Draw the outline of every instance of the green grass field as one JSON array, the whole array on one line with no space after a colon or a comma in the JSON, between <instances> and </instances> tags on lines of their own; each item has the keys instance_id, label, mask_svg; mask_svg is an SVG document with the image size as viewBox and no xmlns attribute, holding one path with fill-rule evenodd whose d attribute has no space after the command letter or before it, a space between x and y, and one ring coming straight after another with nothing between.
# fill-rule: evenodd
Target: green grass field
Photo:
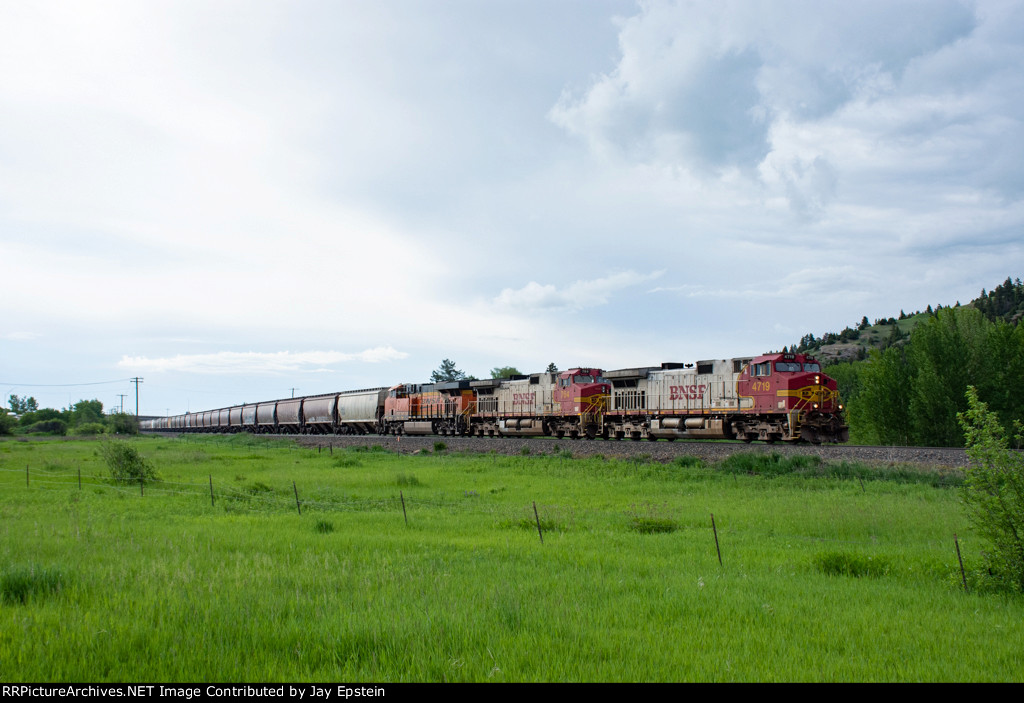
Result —
<instances>
[{"instance_id":1,"label":"green grass field","mask_svg":"<svg viewBox=\"0 0 1024 703\"><path fill-rule=\"evenodd\" d=\"M98 450L99 441L0 441L0 681L1019 681L1024 679L1024 598L977 589L964 593L952 536L957 532L968 569L978 569L981 548L966 523L957 490L914 472L887 472L885 480L859 479L864 467L830 467L811 462L762 470L748 458L712 468L692 461L664 464L551 456L448 455L444 450L409 457L374 451L321 452L249 437L131 440L160 474L156 483L114 485ZM713 512L724 565L720 566L710 520ZM538 535L533 503L543 528L543 544Z\"/></svg>"}]
</instances>

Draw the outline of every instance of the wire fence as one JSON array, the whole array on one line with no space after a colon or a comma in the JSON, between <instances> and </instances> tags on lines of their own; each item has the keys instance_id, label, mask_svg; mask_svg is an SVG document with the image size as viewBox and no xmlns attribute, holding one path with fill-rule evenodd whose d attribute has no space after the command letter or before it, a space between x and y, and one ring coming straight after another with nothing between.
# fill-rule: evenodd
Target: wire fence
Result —
<instances>
[{"instance_id":1,"label":"wire fence","mask_svg":"<svg viewBox=\"0 0 1024 703\"><path fill-rule=\"evenodd\" d=\"M407 523L417 512L445 510L459 514L489 516L507 525L533 529L534 522L542 542L544 530L568 531L590 522L606 524L610 515L625 519L628 528L641 532L714 532L715 542L724 533L736 538L763 537L763 531L715 527L713 517L709 517L706 525L695 525L692 520L681 520L666 507L652 503L635 504L626 509L596 509L567 505L548 504L515 506L490 504L479 501L480 495L473 491L435 498L409 497L400 489L397 495L382 497L323 498L322 493L337 490L333 487L317 486L304 498L298 485L274 488L261 483L242 488L209 477L206 482L199 483L159 480L115 480L109 476L30 468L23 469L0 467L0 474L10 479L19 474L25 477L25 490L45 490L97 488L149 500L164 498L190 498L214 508L243 510L269 513L315 511L319 513L368 512L393 512ZM879 548L877 538L859 540L787 533L771 530L771 539ZM16 485L14 481L5 481L9 485Z\"/></svg>"}]
</instances>

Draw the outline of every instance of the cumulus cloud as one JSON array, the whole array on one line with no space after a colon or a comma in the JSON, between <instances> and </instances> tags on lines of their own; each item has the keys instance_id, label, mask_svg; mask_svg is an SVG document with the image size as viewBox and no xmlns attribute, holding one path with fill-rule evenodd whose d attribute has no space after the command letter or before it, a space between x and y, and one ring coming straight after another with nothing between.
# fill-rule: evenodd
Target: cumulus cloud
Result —
<instances>
[{"instance_id":1,"label":"cumulus cloud","mask_svg":"<svg viewBox=\"0 0 1024 703\"><path fill-rule=\"evenodd\" d=\"M177 355L173 357L161 358L133 357L125 356L117 363L118 367L138 372L158 372L173 371L195 373L222 374L228 373L241 374L310 371L321 371L334 365L352 362L378 363L404 359L409 355L388 346L369 349L356 353L347 353L331 351L289 352L220 352L208 354Z\"/></svg>"},{"instance_id":2,"label":"cumulus cloud","mask_svg":"<svg viewBox=\"0 0 1024 703\"><path fill-rule=\"evenodd\" d=\"M967 3L958 1L823 3L804 0L727 0L716 3L652 0L621 25L618 63L583 90L565 91L548 115L555 124L584 141L596 153L639 164L650 164L688 172L707 181L741 175L760 191L768 208L776 201L802 221L826 218L834 206L874 207L890 200L915 213L938 205L925 202L980 191L1013 198L1024 192L1024 78L1018 68L1024 57L1024 11L1019 3Z\"/></svg>"},{"instance_id":3,"label":"cumulus cloud","mask_svg":"<svg viewBox=\"0 0 1024 703\"><path fill-rule=\"evenodd\" d=\"M560 288L552 284L540 284L532 280L523 287L518 289L506 288L493 300L500 307L531 310L577 310L606 304L615 292L661 276L664 271L658 271L647 274L640 274L633 271L626 271L602 278L590 280L582 280Z\"/></svg>"}]
</instances>

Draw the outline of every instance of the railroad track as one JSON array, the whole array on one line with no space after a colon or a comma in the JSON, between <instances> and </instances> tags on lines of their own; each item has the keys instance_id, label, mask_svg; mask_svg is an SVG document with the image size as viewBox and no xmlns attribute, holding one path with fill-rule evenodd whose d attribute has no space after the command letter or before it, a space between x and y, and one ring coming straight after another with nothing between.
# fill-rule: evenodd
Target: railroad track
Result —
<instances>
[{"instance_id":1,"label":"railroad track","mask_svg":"<svg viewBox=\"0 0 1024 703\"><path fill-rule=\"evenodd\" d=\"M606 457L627 458L644 457L659 461L670 461L679 456L690 455L714 462L734 453L750 452L817 455L827 460L846 460L878 465L903 464L960 468L967 466L968 460L965 450L956 448L863 446L851 445L798 445L708 441L642 442L602 440L577 440L546 438L499 438L355 435L343 436L278 435L278 437L293 439L302 446L321 447L326 450L330 447L376 446L402 453L434 449L435 444L441 442L451 451L459 451L521 455L526 450L531 454L550 454L567 450L575 456L602 455Z\"/></svg>"}]
</instances>

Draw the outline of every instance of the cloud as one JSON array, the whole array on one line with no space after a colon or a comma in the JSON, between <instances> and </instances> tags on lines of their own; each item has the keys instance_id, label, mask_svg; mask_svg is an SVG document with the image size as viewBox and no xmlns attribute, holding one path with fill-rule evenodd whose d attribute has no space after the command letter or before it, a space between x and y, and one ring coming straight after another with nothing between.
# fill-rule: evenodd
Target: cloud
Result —
<instances>
[{"instance_id":1,"label":"cloud","mask_svg":"<svg viewBox=\"0 0 1024 703\"><path fill-rule=\"evenodd\" d=\"M0 339L8 341L22 342L31 341L40 337L42 335L36 332L20 331L14 331L0 335Z\"/></svg>"},{"instance_id":2,"label":"cloud","mask_svg":"<svg viewBox=\"0 0 1024 703\"><path fill-rule=\"evenodd\" d=\"M774 198L803 222L827 217L830 207L847 201L876 202L892 199L894 185L905 191L964 178L955 187L1018 191L1023 187L1021 103L1021 42L998 28L1007 25L1023 28L1021 14L1013 5L956 1L825 3L797 0L698 2L652 0L622 24L619 40L620 57L614 69L596 77L585 90L565 91L549 113L549 119L599 155L688 172L708 181L742 173L771 208Z\"/></svg>"},{"instance_id":3,"label":"cloud","mask_svg":"<svg viewBox=\"0 0 1024 703\"><path fill-rule=\"evenodd\" d=\"M576 310L605 304L616 291L662 276L663 271L658 271L647 274L640 274L633 271L627 271L598 279L578 281L561 289L551 284L543 285L533 281L519 289L506 288L494 299L494 303L502 307L526 310Z\"/></svg>"},{"instance_id":4,"label":"cloud","mask_svg":"<svg viewBox=\"0 0 1024 703\"><path fill-rule=\"evenodd\" d=\"M861 297L863 289L879 287L882 283L876 273L866 271L856 266L831 264L823 262L820 266L806 267L784 275L780 272L776 277L759 283L739 285L732 287L714 287L696 284L687 284L672 286L660 286L652 289L649 293L672 293L687 299L755 300L776 299L795 301L805 301L811 298L831 300L837 298L847 299Z\"/></svg>"},{"instance_id":5,"label":"cloud","mask_svg":"<svg viewBox=\"0 0 1024 703\"><path fill-rule=\"evenodd\" d=\"M369 349L356 353L346 353L333 351L287 352L220 352L207 354L178 355L168 358L124 357L117 363L118 367L138 372L163 372L172 371L209 374L244 374L312 371L322 371L329 366L352 362L376 363L394 361L406 358L408 354L387 346Z\"/></svg>"}]
</instances>

